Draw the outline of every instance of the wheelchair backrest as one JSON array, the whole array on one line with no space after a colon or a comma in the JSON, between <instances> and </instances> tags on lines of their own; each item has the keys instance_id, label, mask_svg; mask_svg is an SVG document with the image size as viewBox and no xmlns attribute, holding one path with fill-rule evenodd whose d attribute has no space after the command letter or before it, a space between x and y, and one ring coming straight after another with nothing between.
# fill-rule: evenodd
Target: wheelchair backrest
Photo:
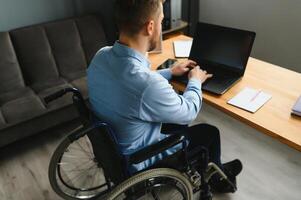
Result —
<instances>
[{"instance_id":1,"label":"wheelchair backrest","mask_svg":"<svg viewBox=\"0 0 301 200\"><path fill-rule=\"evenodd\" d=\"M90 124L91 118L92 113L91 112L87 106L85 101L82 96L80 92L76 92L78 93L74 93L73 98L72 96L73 102L73 103L75 106L80 118L82 124L88 126Z\"/></svg>"},{"instance_id":2,"label":"wheelchair backrest","mask_svg":"<svg viewBox=\"0 0 301 200\"><path fill-rule=\"evenodd\" d=\"M94 153L97 160L100 164L104 171L106 178L113 182L115 184L117 184L123 181L127 177L126 172L126 168L125 161L123 157L118 150L117 145L113 138L112 137L112 131L108 125L104 123L99 125L97 125L89 134L88 132L88 136L92 144Z\"/></svg>"},{"instance_id":3,"label":"wheelchair backrest","mask_svg":"<svg viewBox=\"0 0 301 200\"><path fill-rule=\"evenodd\" d=\"M101 123L99 119L95 116L92 110L90 110L82 96L79 91L75 91L73 97L73 102L79 114L82 124L87 127L96 126L87 134L92 145L93 150L95 157L102 168L103 168L106 179L111 181L115 184L122 182L127 176L127 166L126 162L124 158L120 153L117 147L117 144L113 132L109 126L109 125L105 123Z\"/></svg>"}]
</instances>

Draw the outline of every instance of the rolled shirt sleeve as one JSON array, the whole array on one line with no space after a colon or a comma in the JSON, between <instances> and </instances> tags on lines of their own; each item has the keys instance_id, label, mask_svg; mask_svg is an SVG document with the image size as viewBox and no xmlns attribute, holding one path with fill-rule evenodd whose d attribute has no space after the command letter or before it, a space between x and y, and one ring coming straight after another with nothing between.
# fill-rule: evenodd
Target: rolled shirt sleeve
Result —
<instances>
[{"instance_id":1,"label":"rolled shirt sleeve","mask_svg":"<svg viewBox=\"0 0 301 200\"><path fill-rule=\"evenodd\" d=\"M154 81L153 80L145 90L141 99L140 110L139 114L141 119L146 121L155 122L167 123L182 124L188 124L196 118L199 111L201 107L202 101L201 83L198 79L193 79L189 80L187 87L183 95L177 94L169 83L161 78Z\"/></svg>"},{"instance_id":2,"label":"rolled shirt sleeve","mask_svg":"<svg viewBox=\"0 0 301 200\"><path fill-rule=\"evenodd\" d=\"M171 80L172 76L171 69L170 68L166 69L163 69L156 71L161 75L167 80Z\"/></svg>"}]
</instances>

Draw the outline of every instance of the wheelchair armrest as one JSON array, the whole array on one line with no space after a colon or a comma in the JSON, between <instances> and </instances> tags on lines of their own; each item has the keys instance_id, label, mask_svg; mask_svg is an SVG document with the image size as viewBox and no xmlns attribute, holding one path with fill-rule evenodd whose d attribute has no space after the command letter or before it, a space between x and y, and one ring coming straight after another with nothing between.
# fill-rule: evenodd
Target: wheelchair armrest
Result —
<instances>
[{"instance_id":1,"label":"wheelchair armrest","mask_svg":"<svg viewBox=\"0 0 301 200\"><path fill-rule=\"evenodd\" d=\"M184 142L185 141L185 137L181 135L172 135L157 143L144 148L134 153L129 156L129 163L133 164L137 164L160 153L176 145Z\"/></svg>"}]
</instances>

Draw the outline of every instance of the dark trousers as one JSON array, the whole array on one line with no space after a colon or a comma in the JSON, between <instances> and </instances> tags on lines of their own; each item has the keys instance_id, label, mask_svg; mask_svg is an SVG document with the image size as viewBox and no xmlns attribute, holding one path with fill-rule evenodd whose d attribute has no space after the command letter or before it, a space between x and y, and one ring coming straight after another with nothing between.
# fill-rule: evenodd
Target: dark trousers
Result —
<instances>
[{"instance_id":1,"label":"dark trousers","mask_svg":"<svg viewBox=\"0 0 301 200\"><path fill-rule=\"evenodd\" d=\"M220 134L218 129L214 126L207 124L199 124L191 127L171 124L163 124L161 131L162 133L167 134L178 134L185 135L185 137L189 140L188 151L193 149L196 147L201 146L207 148L209 155L209 162L213 162L219 166L221 168L222 168L221 159L221 151Z\"/></svg>"}]
</instances>

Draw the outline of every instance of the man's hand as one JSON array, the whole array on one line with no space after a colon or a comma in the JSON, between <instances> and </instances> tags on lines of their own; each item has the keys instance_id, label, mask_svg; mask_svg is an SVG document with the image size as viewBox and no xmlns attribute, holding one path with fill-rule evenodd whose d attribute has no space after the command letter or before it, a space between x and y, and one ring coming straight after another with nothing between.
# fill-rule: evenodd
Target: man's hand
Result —
<instances>
[{"instance_id":1,"label":"man's hand","mask_svg":"<svg viewBox=\"0 0 301 200\"><path fill-rule=\"evenodd\" d=\"M191 60L187 60L183 62L175 63L171 68L171 72L173 76L179 76L183 75L189 71L189 70L193 68L197 65L196 62L195 62Z\"/></svg>"},{"instance_id":2,"label":"man's hand","mask_svg":"<svg viewBox=\"0 0 301 200\"><path fill-rule=\"evenodd\" d=\"M210 78L214 75L210 74L207 74L207 72L202 70L201 70L199 66L197 66L189 72L188 77L189 79L194 78L195 78L199 80L203 83L209 78Z\"/></svg>"}]
</instances>

